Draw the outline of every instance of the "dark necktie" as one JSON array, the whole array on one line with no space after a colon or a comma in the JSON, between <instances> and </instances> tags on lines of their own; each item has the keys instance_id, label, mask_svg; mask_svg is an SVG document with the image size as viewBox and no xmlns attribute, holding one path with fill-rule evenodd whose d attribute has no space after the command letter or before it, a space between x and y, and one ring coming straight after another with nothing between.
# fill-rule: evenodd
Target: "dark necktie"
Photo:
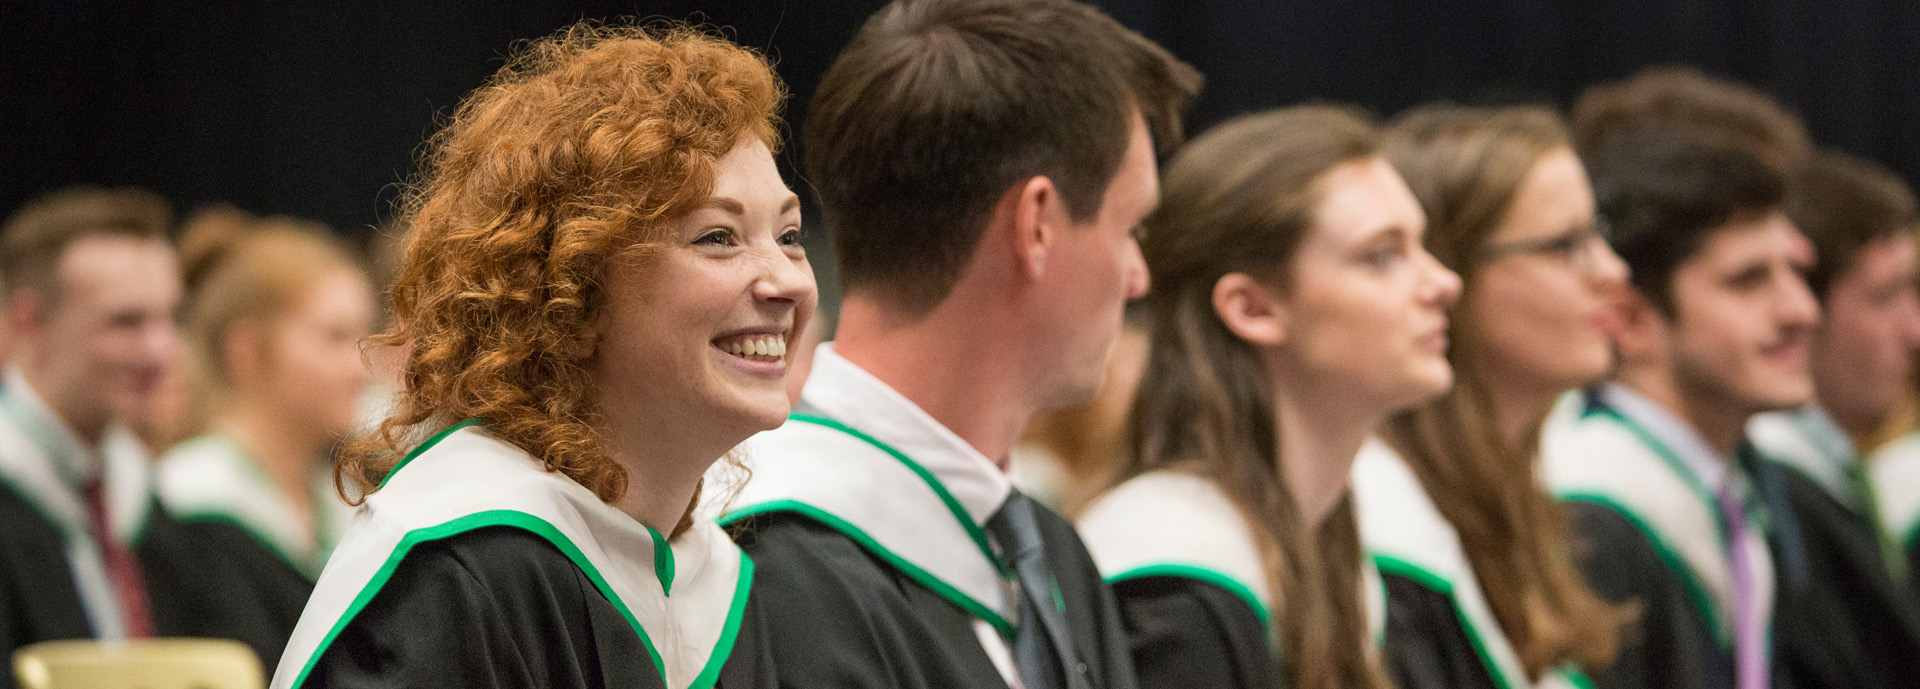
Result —
<instances>
[{"instance_id":1,"label":"dark necktie","mask_svg":"<svg viewBox=\"0 0 1920 689\"><path fill-rule=\"evenodd\" d=\"M1036 518L1037 503L1015 490L999 510L988 520L986 527L998 543L1016 575L1020 591L1019 609L1013 648L1015 665L1026 689L1090 689L1088 681L1079 669L1080 662L1069 634L1052 576L1049 571Z\"/></svg>"},{"instance_id":2,"label":"dark necktie","mask_svg":"<svg viewBox=\"0 0 1920 689\"><path fill-rule=\"evenodd\" d=\"M102 559L120 606L125 631L127 638L146 638L154 635L142 573L134 553L128 546L117 541L112 532L104 498L102 482L97 478L84 483L84 491L92 529L100 546Z\"/></svg>"}]
</instances>

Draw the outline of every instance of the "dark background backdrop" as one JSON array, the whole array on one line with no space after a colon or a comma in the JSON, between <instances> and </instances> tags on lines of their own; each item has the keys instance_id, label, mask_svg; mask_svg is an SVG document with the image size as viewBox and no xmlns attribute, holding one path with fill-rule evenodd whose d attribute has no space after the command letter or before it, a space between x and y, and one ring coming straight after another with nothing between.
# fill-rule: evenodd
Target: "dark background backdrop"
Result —
<instances>
[{"instance_id":1,"label":"dark background backdrop","mask_svg":"<svg viewBox=\"0 0 1920 689\"><path fill-rule=\"evenodd\" d=\"M737 0L702 2L609 2L541 0L399 2L145 3L0 1L0 208L10 209L37 193L70 183L147 185L187 208L224 200L255 212L306 215L362 236L384 218L420 144L458 99L498 68L516 40L542 36L578 19L628 16L702 19L772 56L795 96L787 114L796 132L815 82L877 0ZM1570 103L1584 86L1623 77L1651 64L1681 63L1744 81L1774 94L1806 119L1816 141L1882 161L1912 180L1920 179L1920 2L1905 0L1108 0L1097 4L1199 68L1209 80L1193 117L1194 130L1249 110L1319 99L1355 103L1385 115L1428 100Z\"/></svg>"}]
</instances>

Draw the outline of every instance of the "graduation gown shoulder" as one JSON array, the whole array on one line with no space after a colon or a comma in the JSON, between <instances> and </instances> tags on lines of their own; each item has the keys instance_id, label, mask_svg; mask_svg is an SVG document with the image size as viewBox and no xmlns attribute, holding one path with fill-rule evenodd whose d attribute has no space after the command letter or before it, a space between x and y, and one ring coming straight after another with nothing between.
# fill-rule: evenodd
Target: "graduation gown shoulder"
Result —
<instances>
[{"instance_id":1,"label":"graduation gown shoulder","mask_svg":"<svg viewBox=\"0 0 1920 689\"><path fill-rule=\"evenodd\" d=\"M709 689L724 680L731 686L760 686L766 681L755 616L746 611L753 566L714 524L699 522L672 541L606 504L576 482L551 472L520 450L465 421L436 436L409 455L367 499L322 574L273 679L274 688L335 686L646 687Z\"/></svg>"},{"instance_id":2,"label":"graduation gown shoulder","mask_svg":"<svg viewBox=\"0 0 1920 689\"><path fill-rule=\"evenodd\" d=\"M315 664L305 686L326 687L372 686L583 689L597 687L663 688L662 676L631 626L579 568L545 539L523 529L501 526L478 529L416 547L402 562L381 592L348 624ZM750 603L735 647L719 675L718 687L769 689L774 686L763 636Z\"/></svg>"},{"instance_id":3,"label":"graduation gown shoulder","mask_svg":"<svg viewBox=\"0 0 1920 689\"><path fill-rule=\"evenodd\" d=\"M752 444L752 474L720 521L757 564L753 596L765 621L781 686L932 689L1000 689L1009 684L986 646L1002 647L1014 631L1011 612L1017 601L1008 567L995 554L976 512L992 512L983 506L992 482L969 472L997 470L983 459L977 464L932 441L919 448L924 465L901 450L834 418L798 413L781 428L757 436ZM1133 689L1135 683L1113 599L1072 526L1048 509L1037 508L1036 515L1045 557L1081 667L1071 668L1097 689ZM965 504L941 478L968 482ZM926 435L929 422L899 433ZM817 373L810 392L822 381Z\"/></svg>"},{"instance_id":4,"label":"graduation gown shoulder","mask_svg":"<svg viewBox=\"0 0 1920 689\"><path fill-rule=\"evenodd\" d=\"M1000 688L1007 686L977 637L974 614L892 561L815 517L792 511L769 511L730 521L729 530L756 564L752 598L764 623L780 686L865 688L940 689ZM1068 523L1044 509L1039 513L1042 536L1077 650L1095 687L1128 688L1136 686L1113 598Z\"/></svg>"},{"instance_id":5,"label":"graduation gown shoulder","mask_svg":"<svg viewBox=\"0 0 1920 689\"><path fill-rule=\"evenodd\" d=\"M1224 495L1207 479L1179 472L1154 472L1129 480L1093 503L1078 523L1103 573L1114 587L1141 686L1146 689L1199 686L1245 689L1273 687L1282 673L1268 622L1271 596L1247 525Z\"/></svg>"},{"instance_id":6,"label":"graduation gown shoulder","mask_svg":"<svg viewBox=\"0 0 1920 689\"><path fill-rule=\"evenodd\" d=\"M1910 687L1920 676L1920 612L1911 589L1892 580L1872 520L1846 507L1813 479L1796 471L1784 471L1787 500L1795 514L1805 548L1805 581L1799 585L1782 582L1775 622L1776 661L1800 689L1854 687Z\"/></svg>"},{"instance_id":7,"label":"graduation gown shoulder","mask_svg":"<svg viewBox=\"0 0 1920 689\"><path fill-rule=\"evenodd\" d=\"M1383 663L1400 689L1495 687L1571 688L1590 681L1572 665L1547 669L1537 682L1530 678L1482 588L1457 530L1447 521L1407 462L1386 443L1374 438L1361 449L1353 470L1355 505L1364 548L1381 573L1387 592Z\"/></svg>"}]
</instances>

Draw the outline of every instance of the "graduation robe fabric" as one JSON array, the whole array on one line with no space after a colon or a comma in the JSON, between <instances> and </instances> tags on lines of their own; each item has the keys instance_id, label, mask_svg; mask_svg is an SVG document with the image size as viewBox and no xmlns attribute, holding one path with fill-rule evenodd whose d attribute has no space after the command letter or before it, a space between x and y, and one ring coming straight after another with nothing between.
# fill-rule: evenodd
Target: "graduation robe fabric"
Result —
<instances>
[{"instance_id":1,"label":"graduation robe fabric","mask_svg":"<svg viewBox=\"0 0 1920 689\"><path fill-rule=\"evenodd\" d=\"M409 454L363 505L329 561L282 657L271 686L644 687L686 688L770 686L747 599L754 567L713 523L701 522L671 542L511 445L503 443L470 420L446 429Z\"/></svg>"},{"instance_id":2,"label":"graduation robe fabric","mask_svg":"<svg viewBox=\"0 0 1920 689\"><path fill-rule=\"evenodd\" d=\"M16 371L8 371L6 390L0 393L0 491L0 657L9 657L19 647L41 641L94 638L117 639L125 636L119 603L95 539L111 538L128 547L138 562L156 635L222 638L243 641L265 658L278 653L286 631L257 623L246 615L252 609L226 596L205 569L206 545L174 519L154 499L149 458L135 437L123 427L110 427L97 450L109 534L94 533L83 496L63 475L74 470L49 452L68 456L86 452L36 396ZM0 671L0 687L14 687L13 673Z\"/></svg>"},{"instance_id":3,"label":"graduation robe fabric","mask_svg":"<svg viewBox=\"0 0 1920 689\"><path fill-rule=\"evenodd\" d=\"M1266 689L1277 685L1284 667L1270 633L1272 596L1250 526L1225 494L1208 479L1182 472L1154 471L1131 479L1096 500L1078 522L1083 538L1117 597L1142 688L1207 687ZM1362 581L1372 628L1377 639L1385 622L1383 583L1371 566L1363 567Z\"/></svg>"},{"instance_id":4,"label":"graduation robe fabric","mask_svg":"<svg viewBox=\"0 0 1920 689\"><path fill-rule=\"evenodd\" d=\"M1619 411L1602 404L1595 393L1578 419L1544 436L1541 468L1550 492L1565 503L1577 541L1577 564L1595 592L1611 603L1637 602L1638 619L1624 630L1621 649L1610 667L1587 669L1595 686L1604 689L1687 687L1730 689L1735 682L1730 609L1731 578L1717 502L1673 451ZM1763 536L1749 532L1747 547L1758 562L1756 601L1766 612L1773 609L1773 568ZM1772 664L1775 687L1786 686L1778 661ZM1765 519L1756 514L1749 521L1758 527Z\"/></svg>"},{"instance_id":5,"label":"graduation robe fabric","mask_svg":"<svg viewBox=\"0 0 1920 689\"><path fill-rule=\"evenodd\" d=\"M1876 494L1883 536L1905 562L1906 584L1916 596L1920 596L1920 548L1920 432L1914 432L1872 452L1869 471Z\"/></svg>"},{"instance_id":6,"label":"graduation robe fabric","mask_svg":"<svg viewBox=\"0 0 1920 689\"><path fill-rule=\"evenodd\" d=\"M982 620L1003 638L1012 638L1017 589L982 529L937 475L897 448L837 419L798 414L782 427L756 437L751 446L751 475L721 520L757 564L753 596L764 619L780 686L870 689L1003 689L1009 685L979 635ZM1113 599L1069 522L1042 508L1038 524L1069 632L1081 661L1077 671L1098 689L1132 689L1136 684ZM823 374L820 361L808 389L827 381Z\"/></svg>"},{"instance_id":7,"label":"graduation robe fabric","mask_svg":"<svg viewBox=\"0 0 1920 689\"><path fill-rule=\"evenodd\" d=\"M1386 629L1383 662L1399 689L1485 688L1516 689L1532 686L1560 689L1591 686L1591 680L1575 666L1545 672L1538 683L1530 682L1518 655L1498 621L1473 570L1457 531L1448 523L1403 458L1385 443L1373 438L1361 450L1353 470L1353 489L1363 545L1386 583Z\"/></svg>"},{"instance_id":8,"label":"graduation robe fabric","mask_svg":"<svg viewBox=\"0 0 1920 689\"><path fill-rule=\"evenodd\" d=\"M1749 435L1761 453L1783 471L1787 501L1793 512L1805 555L1781 568L1799 570L1800 575L1782 577L1775 626L1776 657L1797 689L1910 687L1920 681L1920 606L1904 577L1901 555L1883 547L1874 487L1858 465L1852 444L1823 411L1813 408L1795 412L1758 415L1749 422Z\"/></svg>"},{"instance_id":9,"label":"graduation robe fabric","mask_svg":"<svg viewBox=\"0 0 1920 689\"><path fill-rule=\"evenodd\" d=\"M253 626L262 637L275 639L271 648L261 650L266 668L276 665L284 643L291 634L338 534L343 532L354 511L335 494L330 475L315 475L312 487L313 528L304 527L287 506L279 490L247 454L227 438L210 434L188 440L169 450L159 461L157 472L160 500L203 554L199 562L202 579L226 601L220 610L208 612L230 619L227 624Z\"/></svg>"}]
</instances>

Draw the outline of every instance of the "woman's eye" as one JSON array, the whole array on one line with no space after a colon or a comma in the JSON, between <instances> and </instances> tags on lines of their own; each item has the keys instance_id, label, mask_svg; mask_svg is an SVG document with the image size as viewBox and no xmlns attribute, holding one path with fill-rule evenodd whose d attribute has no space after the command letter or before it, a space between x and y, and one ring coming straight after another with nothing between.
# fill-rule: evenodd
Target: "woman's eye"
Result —
<instances>
[{"instance_id":1,"label":"woman's eye","mask_svg":"<svg viewBox=\"0 0 1920 689\"><path fill-rule=\"evenodd\" d=\"M1380 247L1365 252L1362 256L1362 260L1367 266L1378 268L1385 268L1390 266L1401 257L1402 251L1396 247Z\"/></svg>"},{"instance_id":2,"label":"woman's eye","mask_svg":"<svg viewBox=\"0 0 1920 689\"><path fill-rule=\"evenodd\" d=\"M708 232L695 239L694 244L701 245L711 245L726 246L731 244L731 233L723 229L716 229Z\"/></svg>"},{"instance_id":3,"label":"woman's eye","mask_svg":"<svg viewBox=\"0 0 1920 689\"><path fill-rule=\"evenodd\" d=\"M781 234L778 240L781 245L786 246L797 246L802 244L802 234L800 230L796 228L791 228Z\"/></svg>"}]
</instances>

